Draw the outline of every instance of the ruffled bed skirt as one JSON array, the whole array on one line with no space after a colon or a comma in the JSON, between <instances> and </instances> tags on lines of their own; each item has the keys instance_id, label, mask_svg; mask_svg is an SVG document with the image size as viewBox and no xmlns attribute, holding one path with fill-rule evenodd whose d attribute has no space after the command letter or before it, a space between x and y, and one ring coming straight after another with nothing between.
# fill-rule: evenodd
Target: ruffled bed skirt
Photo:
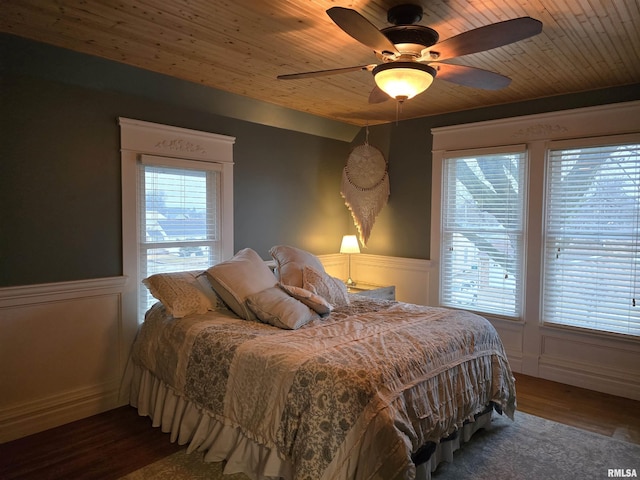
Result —
<instances>
[{"instance_id":1,"label":"ruffled bed skirt","mask_svg":"<svg viewBox=\"0 0 640 480\"><path fill-rule=\"evenodd\" d=\"M188 444L187 453L195 451L204 452L204 461L209 462L225 461L224 474L243 473L253 480L292 479L292 465L279 457L276 450L256 443L241 433L236 427L225 424L172 389L147 370L138 366L133 366L133 378L131 383L130 404L138 409L139 415L151 417L153 427L160 427L163 432L170 433L171 442L176 442L180 445ZM452 462L454 453L462 443L467 442L478 429L490 426L492 412L488 411L471 423L467 423L454 439L440 442L429 460L416 468L416 480L430 480L431 474L442 461Z\"/></svg>"}]
</instances>

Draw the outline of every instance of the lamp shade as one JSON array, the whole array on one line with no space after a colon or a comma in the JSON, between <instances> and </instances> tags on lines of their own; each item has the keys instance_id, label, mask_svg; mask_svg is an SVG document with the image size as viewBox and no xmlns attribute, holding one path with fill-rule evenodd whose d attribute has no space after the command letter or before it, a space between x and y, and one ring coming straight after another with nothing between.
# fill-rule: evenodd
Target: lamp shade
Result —
<instances>
[{"instance_id":1,"label":"lamp shade","mask_svg":"<svg viewBox=\"0 0 640 480\"><path fill-rule=\"evenodd\" d=\"M436 70L432 67L416 62L392 62L379 65L373 69L373 73L376 85L391 97L399 101L403 101L411 98L425 91L432 83L436 74Z\"/></svg>"},{"instance_id":2,"label":"lamp shade","mask_svg":"<svg viewBox=\"0 0 640 480\"><path fill-rule=\"evenodd\" d=\"M340 249L340 253L347 254L356 254L360 253L358 241L356 235L345 235L343 237Z\"/></svg>"}]
</instances>

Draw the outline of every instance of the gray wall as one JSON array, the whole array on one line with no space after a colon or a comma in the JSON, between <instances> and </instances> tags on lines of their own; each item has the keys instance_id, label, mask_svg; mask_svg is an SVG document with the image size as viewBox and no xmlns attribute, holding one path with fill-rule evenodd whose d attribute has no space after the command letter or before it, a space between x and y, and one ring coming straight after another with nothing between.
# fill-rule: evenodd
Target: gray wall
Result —
<instances>
[{"instance_id":1,"label":"gray wall","mask_svg":"<svg viewBox=\"0 0 640 480\"><path fill-rule=\"evenodd\" d=\"M79 86L74 71L68 70L69 79L53 80L37 73L32 64L33 57L23 59L26 65L16 65L16 56L3 56L0 132L2 157L0 164L0 286L12 286L115 276L122 274L120 159L118 117L126 117L234 136L235 249L251 246L264 258L269 258L268 249L275 244L286 243L300 246L320 254L337 252L342 234L350 231L350 219L339 192L339 177L350 147L347 141L284 129L215 114L205 104L199 109L197 101L185 101L183 108L172 98L170 88L154 99L147 95L136 95L96 85L86 88ZM132 76L131 81L147 80L150 72L142 72L141 77ZM192 84L180 81L182 97ZM56 54L59 49L43 46L49 54ZM27 41L30 51L39 47ZM353 132L353 126L345 126L345 130ZM46 63L55 63L55 59L48 58Z\"/></svg>"},{"instance_id":2,"label":"gray wall","mask_svg":"<svg viewBox=\"0 0 640 480\"><path fill-rule=\"evenodd\" d=\"M351 148L364 142L364 132L355 127L237 97L150 72L5 35L0 35L2 82L0 96L0 287L115 276L122 274L120 163L118 117L126 117L234 136L235 248L252 247L265 259L271 246L285 242L320 254L337 252L342 234L356 232L339 192L341 172ZM370 128L369 142L383 151L389 163L391 198L377 219L366 253L415 258L429 258L431 163L431 128L436 127L547 111L639 99L640 88L636 85L412 120Z\"/></svg>"}]
</instances>

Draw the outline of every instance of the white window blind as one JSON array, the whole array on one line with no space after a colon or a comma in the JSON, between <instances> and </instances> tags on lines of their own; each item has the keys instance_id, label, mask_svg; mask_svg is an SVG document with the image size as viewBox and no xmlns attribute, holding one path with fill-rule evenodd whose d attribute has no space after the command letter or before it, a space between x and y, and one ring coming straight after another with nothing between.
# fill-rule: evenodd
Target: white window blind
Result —
<instances>
[{"instance_id":1,"label":"white window blind","mask_svg":"<svg viewBox=\"0 0 640 480\"><path fill-rule=\"evenodd\" d=\"M521 314L522 280L524 184L526 165L526 154L523 147L517 147L512 151L504 149L478 155L468 154L444 159L443 170L440 301L442 305L517 318Z\"/></svg>"},{"instance_id":2,"label":"white window blind","mask_svg":"<svg viewBox=\"0 0 640 480\"><path fill-rule=\"evenodd\" d=\"M627 144L553 149L549 150L547 172L546 225L544 267L544 318L545 322L640 336L640 307L638 303L638 274L640 263L640 144Z\"/></svg>"},{"instance_id":3,"label":"white window blind","mask_svg":"<svg viewBox=\"0 0 640 480\"><path fill-rule=\"evenodd\" d=\"M220 170L216 164L166 159L161 157L143 156L139 168L139 210L140 280L156 273L165 273L177 271L204 270L221 261L220 218ZM147 310L155 301L141 283L141 313Z\"/></svg>"}]
</instances>

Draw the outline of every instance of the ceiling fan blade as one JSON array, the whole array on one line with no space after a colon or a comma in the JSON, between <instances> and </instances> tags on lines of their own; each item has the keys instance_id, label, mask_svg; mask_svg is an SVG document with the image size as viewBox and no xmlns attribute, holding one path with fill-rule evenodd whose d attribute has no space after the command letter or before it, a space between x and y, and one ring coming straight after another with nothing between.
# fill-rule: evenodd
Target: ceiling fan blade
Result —
<instances>
[{"instance_id":1,"label":"ceiling fan blade","mask_svg":"<svg viewBox=\"0 0 640 480\"><path fill-rule=\"evenodd\" d=\"M489 90L497 90L510 85L511 79L497 73L473 67L441 63L431 63L430 65L437 70L437 74L436 78L460 85L464 86Z\"/></svg>"},{"instance_id":2,"label":"ceiling fan blade","mask_svg":"<svg viewBox=\"0 0 640 480\"><path fill-rule=\"evenodd\" d=\"M368 100L369 104L375 104L382 103L386 101L391 99L391 97L376 85L371 92Z\"/></svg>"},{"instance_id":3,"label":"ceiling fan blade","mask_svg":"<svg viewBox=\"0 0 640 480\"><path fill-rule=\"evenodd\" d=\"M364 65L356 66L325 70L305 72L292 74L278 75L277 79L283 80L287 80L309 78L322 76L326 76L362 70L363 71L372 71L376 64L370 64L368 65Z\"/></svg>"},{"instance_id":4,"label":"ceiling fan blade","mask_svg":"<svg viewBox=\"0 0 640 480\"><path fill-rule=\"evenodd\" d=\"M344 31L356 40L378 52L389 52L399 54L393 43L370 22L355 10L342 7L332 7L326 11L330 18Z\"/></svg>"},{"instance_id":5,"label":"ceiling fan blade","mask_svg":"<svg viewBox=\"0 0 640 480\"><path fill-rule=\"evenodd\" d=\"M542 22L530 17L521 17L492 24L468 31L449 38L432 46L427 48L423 55L423 60L441 60L484 51L519 41L539 34L542 30Z\"/></svg>"}]
</instances>

